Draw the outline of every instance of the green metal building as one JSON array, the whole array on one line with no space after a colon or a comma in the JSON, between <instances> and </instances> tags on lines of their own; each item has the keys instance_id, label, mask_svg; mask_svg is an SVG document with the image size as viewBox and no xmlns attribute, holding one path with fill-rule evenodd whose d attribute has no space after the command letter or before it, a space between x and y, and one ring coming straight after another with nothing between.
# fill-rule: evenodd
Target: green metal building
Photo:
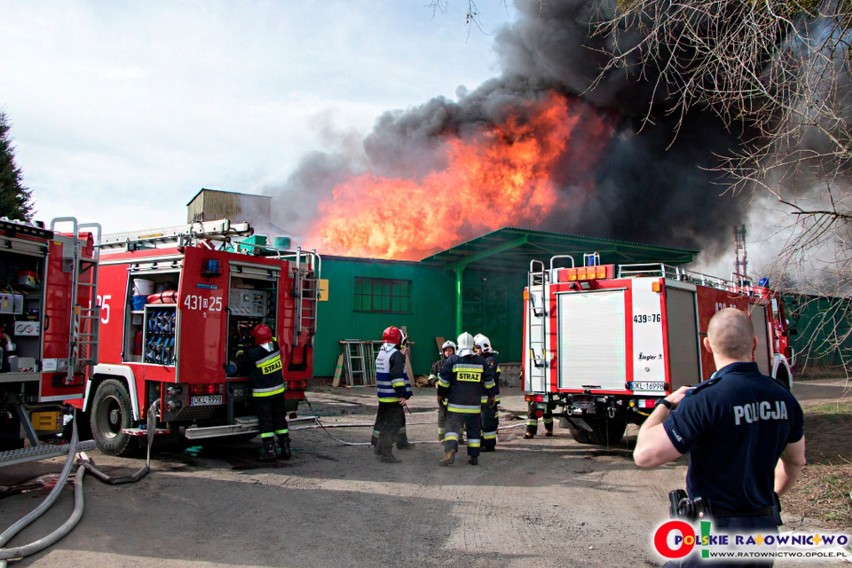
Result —
<instances>
[{"instance_id":1,"label":"green metal building","mask_svg":"<svg viewBox=\"0 0 852 568\"><path fill-rule=\"evenodd\" d=\"M334 374L338 357L342 351L341 340L380 340L383 329L390 325L405 326L414 345L411 351L412 369L415 375L427 374L438 354L435 337L455 338L461 331L486 334L505 362L521 362L523 330L523 294L531 261L538 260L548 264L554 255L571 255L581 264L584 253L597 252L603 264L654 263L680 265L692 262L698 251L507 227L460 244L416 262L325 256L322 261L323 292L318 311L318 330L315 338L314 377L330 377Z\"/></svg>"}]
</instances>

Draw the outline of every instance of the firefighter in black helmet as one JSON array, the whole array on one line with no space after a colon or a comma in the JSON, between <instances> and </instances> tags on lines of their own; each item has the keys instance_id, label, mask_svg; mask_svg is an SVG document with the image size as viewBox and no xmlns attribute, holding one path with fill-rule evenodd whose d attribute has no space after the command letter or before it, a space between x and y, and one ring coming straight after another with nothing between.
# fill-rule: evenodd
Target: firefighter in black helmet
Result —
<instances>
[{"instance_id":1,"label":"firefighter in black helmet","mask_svg":"<svg viewBox=\"0 0 852 568\"><path fill-rule=\"evenodd\" d=\"M260 434L263 446L260 461L272 461L277 458L276 445L277 440L281 459L289 459L291 455L288 424L286 419L285 398L284 394L286 387L282 373L283 363L279 347L270 327L264 324L257 324L251 331L255 344L244 351L237 351L236 361L251 380L252 394L258 417Z\"/></svg>"}]
</instances>

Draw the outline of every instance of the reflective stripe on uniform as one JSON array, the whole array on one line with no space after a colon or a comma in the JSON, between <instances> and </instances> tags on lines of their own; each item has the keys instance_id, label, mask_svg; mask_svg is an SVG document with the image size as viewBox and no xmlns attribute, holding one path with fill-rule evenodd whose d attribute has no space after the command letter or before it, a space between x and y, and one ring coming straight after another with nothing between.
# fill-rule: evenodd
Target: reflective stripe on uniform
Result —
<instances>
[{"instance_id":1,"label":"reflective stripe on uniform","mask_svg":"<svg viewBox=\"0 0 852 568\"><path fill-rule=\"evenodd\" d=\"M280 384L272 387L264 388L254 388L252 391L252 397L267 397L285 393L286 387L283 383Z\"/></svg>"},{"instance_id":2,"label":"reflective stripe on uniform","mask_svg":"<svg viewBox=\"0 0 852 568\"><path fill-rule=\"evenodd\" d=\"M481 406L477 404L478 405L465 405L455 404L451 402L447 406L447 410L450 412L468 414L477 414L481 412Z\"/></svg>"},{"instance_id":3,"label":"reflective stripe on uniform","mask_svg":"<svg viewBox=\"0 0 852 568\"><path fill-rule=\"evenodd\" d=\"M496 439L497 437L497 433L498 432L495 431L491 432L483 432L482 434L482 438L486 440L492 439Z\"/></svg>"}]
</instances>

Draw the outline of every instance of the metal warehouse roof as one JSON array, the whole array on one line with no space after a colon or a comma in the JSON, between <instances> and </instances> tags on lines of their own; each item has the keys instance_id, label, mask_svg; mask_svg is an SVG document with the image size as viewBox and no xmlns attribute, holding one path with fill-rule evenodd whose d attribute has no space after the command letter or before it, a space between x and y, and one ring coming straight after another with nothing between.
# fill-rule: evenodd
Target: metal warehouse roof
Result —
<instances>
[{"instance_id":1,"label":"metal warehouse roof","mask_svg":"<svg viewBox=\"0 0 852 568\"><path fill-rule=\"evenodd\" d=\"M424 258L421 262L451 270L471 268L492 271L529 271L530 260L541 260L547 264L553 255L573 255L578 264L582 263L584 253L599 252L602 264L659 263L678 265L692 262L699 251L695 250L660 246L608 239L510 227L505 227Z\"/></svg>"}]
</instances>

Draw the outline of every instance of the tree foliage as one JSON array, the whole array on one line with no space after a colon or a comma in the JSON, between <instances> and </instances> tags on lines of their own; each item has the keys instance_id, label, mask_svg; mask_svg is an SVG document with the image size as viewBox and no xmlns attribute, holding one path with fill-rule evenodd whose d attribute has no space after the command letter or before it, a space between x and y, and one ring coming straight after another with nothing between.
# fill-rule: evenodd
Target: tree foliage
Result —
<instances>
[{"instance_id":1,"label":"tree foliage","mask_svg":"<svg viewBox=\"0 0 852 568\"><path fill-rule=\"evenodd\" d=\"M770 271L796 284L797 291L817 297L847 298L852 292L852 136L849 125L852 117L852 29L852 0L617 0L614 12L602 13L595 32L607 40L610 61L597 80L603 80L609 73L624 72L653 86L645 119L650 122L661 109L680 118L693 108L714 112L741 135L742 144L736 152L720 157L719 170L732 175L731 192L754 191L755 200L784 214L774 236L785 243ZM845 348L844 361L848 371L852 354L849 347L850 302L842 302L846 309L832 314L846 322L846 333L832 338L832 348Z\"/></svg>"},{"instance_id":2,"label":"tree foliage","mask_svg":"<svg viewBox=\"0 0 852 568\"><path fill-rule=\"evenodd\" d=\"M15 162L14 151L9 135L10 127L6 113L0 110L0 216L5 216L13 219L30 220L32 214L31 193L22 183L22 172Z\"/></svg>"}]
</instances>

